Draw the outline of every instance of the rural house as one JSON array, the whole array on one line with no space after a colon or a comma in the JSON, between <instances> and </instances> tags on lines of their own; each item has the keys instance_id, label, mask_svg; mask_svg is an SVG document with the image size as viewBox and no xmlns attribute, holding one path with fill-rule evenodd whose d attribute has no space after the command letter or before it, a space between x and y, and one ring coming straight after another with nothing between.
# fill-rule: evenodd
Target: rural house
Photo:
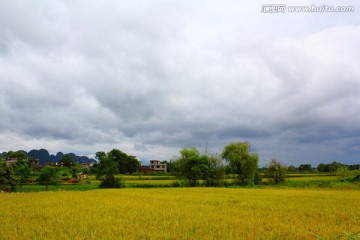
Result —
<instances>
[{"instance_id":1,"label":"rural house","mask_svg":"<svg viewBox=\"0 0 360 240\"><path fill-rule=\"evenodd\" d=\"M167 172L167 165L163 163L162 163L158 160L150 160L150 165L145 166L141 166L139 170L139 172L147 173L148 172Z\"/></svg>"}]
</instances>

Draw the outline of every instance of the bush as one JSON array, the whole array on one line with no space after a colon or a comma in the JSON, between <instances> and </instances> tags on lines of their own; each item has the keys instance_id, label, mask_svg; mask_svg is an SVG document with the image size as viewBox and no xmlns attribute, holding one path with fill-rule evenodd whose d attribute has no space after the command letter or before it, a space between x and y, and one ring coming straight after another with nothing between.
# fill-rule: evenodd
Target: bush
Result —
<instances>
[{"instance_id":1,"label":"bush","mask_svg":"<svg viewBox=\"0 0 360 240\"><path fill-rule=\"evenodd\" d=\"M125 186L121 178L117 178L113 176L115 175L108 175L110 176L106 176L102 182L100 183L99 187L102 188L121 188L125 187Z\"/></svg>"},{"instance_id":2,"label":"bush","mask_svg":"<svg viewBox=\"0 0 360 240\"><path fill-rule=\"evenodd\" d=\"M171 186L174 187L181 187L181 183L179 181L175 181L171 183Z\"/></svg>"},{"instance_id":3,"label":"bush","mask_svg":"<svg viewBox=\"0 0 360 240\"><path fill-rule=\"evenodd\" d=\"M354 182L360 182L360 174L355 177L353 179Z\"/></svg>"}]
</instances>

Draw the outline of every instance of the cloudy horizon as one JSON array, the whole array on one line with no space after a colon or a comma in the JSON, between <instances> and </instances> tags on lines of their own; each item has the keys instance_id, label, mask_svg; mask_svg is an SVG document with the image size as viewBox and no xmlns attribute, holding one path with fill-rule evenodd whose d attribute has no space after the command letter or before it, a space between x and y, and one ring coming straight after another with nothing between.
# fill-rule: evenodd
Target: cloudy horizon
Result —
<instances>
[{"instance_id":1,"label":"cloudy horizon","mask_svg":"<svg viewBox=\"0 0 360 240\"><path fill-rule=\"evenodd\" d=\"M14 150L47 149L50 153L71 152L92 157L96 151L107 151L117 148L146 162L151 159L169 160L184 147L194 146L220 153L224 145L237 141L247 141L259 155L261 167L274 158L288 165L328 163L334 161L350 164L360 164L360 70L359 66L360 46L360 4L356 1L343 1L341 5L354 6L354 12L342 13L261 13L264 2L214 1L84 1L27 1L0 0L0 109L1 113L0 132L0 152ZM339 1L290 1L295 5L339 5Z\"/></svg>"}]
</instances>

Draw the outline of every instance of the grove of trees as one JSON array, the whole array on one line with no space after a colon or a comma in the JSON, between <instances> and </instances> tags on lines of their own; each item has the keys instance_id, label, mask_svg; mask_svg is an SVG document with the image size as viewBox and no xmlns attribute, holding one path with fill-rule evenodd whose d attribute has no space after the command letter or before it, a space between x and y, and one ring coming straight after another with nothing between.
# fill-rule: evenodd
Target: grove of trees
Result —
<instances>
[{"instance_id":1,"label":"grove of trees","mask_svg":"<svg viewBox=\"0 0 360 240\"><path fill-rule=\"evenodd\" d=\"M106 156L116 163L117 165L118 173L123 174L131 174L137 172L141 164L140 163L136 158L136 157L128 155L120 150L116 149L114 149L107 153L101 151L96 153L96 157L100 162L102 157ZM95 165L95 170L97 167L101 168L100 164L96 166Z\"/></svg>"},{"instance_id":2,"label":"grove of trees","mask_svg":"<svg viewBox=\"0 0 360 240\"><path fill-rule=\"evenodd\" d=\"M217 166L212 165L209 156L205 154L201 154L199 150L193 146L189 148L183 148L180 152L180 157L173 162L173 170L178 171L179 175L187 179L189 186L195 187L198 180L208 181L209 184L214 183L211 178L217 177L211 174ZM219 176L220 178L223 176Z\"/></svg>"},{"instance_id":3,"label":"grove of trees","mask_svg":"<svg viewBox=\"0 0 360 240\"><path fill-rule=\"evenodd\" d=\"M224 161L228 163L230 173L236 174L237 183L242 185L255 184L258 176L259 176L258 169L258 155L255 153L250 153L250 145L246 142L235 142L225 146L221 154L213 154L207 153L201 154L199 150L194 147L180 149L180 156L170 164L170 169L175 172L178 172L180 176L186 178L190 187L195 186L198 180L202 180L206 186L218 186L226 184L224 180L226 169Z\"/></svg>"},{"instance_id":4,"label":"grove of trees","mask_svg":"<svg viewBox=\"0 0 360 240\"><path fill-rule=\"evenodd\" d=\"M44 185L47 191L50 185L59 185L61 181L61 178L68 179L73 178L75 183L77 180L77 175L81 169L79 164L75 161L68 155L64 155L57 167L51 166L44 166L38 170L38 165L36 164L36 160L29 157L22 151L16 152L8 152L3 160L0 157L0 191L10 192L14 191L17 186L21 188L26 184L35 180L36 183L40 185ZM16 159L16 162L12 163L5 161L5 159Z\"/></svg>"}]
</instances>

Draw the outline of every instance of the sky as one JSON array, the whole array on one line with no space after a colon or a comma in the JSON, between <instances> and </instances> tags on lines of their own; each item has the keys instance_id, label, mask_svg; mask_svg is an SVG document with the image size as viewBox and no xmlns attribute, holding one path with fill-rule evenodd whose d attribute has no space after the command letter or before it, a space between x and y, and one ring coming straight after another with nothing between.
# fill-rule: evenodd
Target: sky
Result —
<instances>
[{"instance_id":1,"label":"sky","mask_svg":"<svg viewBox=\"0 0 360 240\"><path fill-rule=\"evenodd\" d=\"M348 164L360 164L360 1L324 1L275 1L286 6L285 12L267 13L272 1L158 0L117 1L113 0L36 1L0 0L0 152L46 148L50 153L71 152L92 157L98 151L109 151L116 147L146 163L149 159L169 160L178 155L181 148L194 146L219 154L225 145L234 142L250 142L252 152L258 153L260 167L274 158L287 165L330 163L335 160ZM353 6L354 12L289 12L288 6Z\"/></svg>"}]
</instances>

